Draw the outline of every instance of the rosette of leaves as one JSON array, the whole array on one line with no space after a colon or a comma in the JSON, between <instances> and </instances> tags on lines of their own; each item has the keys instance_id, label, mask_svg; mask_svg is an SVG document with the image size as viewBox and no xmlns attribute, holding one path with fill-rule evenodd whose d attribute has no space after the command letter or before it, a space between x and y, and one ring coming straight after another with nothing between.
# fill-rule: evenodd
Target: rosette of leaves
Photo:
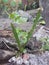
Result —
<instances>
[{"instance_id":1,"label":"rosette of leaves","mask_svg":"<svg viewBox=\"0 0 49 65\"><path fill-rule=\"evenodd\" d=\"M19 53L22 53L20 54L24 53L25 47L28 41L32 35L35 29L37 24L38 24L39 20L38 22L40 15L40 10L37 14L37 15L33 23L32 27L28 33L26 32L22 32L22 31L15 28L12 22L11 24L12 30L17 44L18 45Z\"/></svg>"},{"instance_id":2,"label":"rosette of leaves","mask_svg":"<svg viewBox=\"0 0 49 65\"><path fill-rule=\"evenodd\" d=\"M14 12L10 14L9 13L9 18L13 20L14 22L18 23L22 23L27 22L27 18L21 17L18 13Z\"/></svg>"}]
</instances>

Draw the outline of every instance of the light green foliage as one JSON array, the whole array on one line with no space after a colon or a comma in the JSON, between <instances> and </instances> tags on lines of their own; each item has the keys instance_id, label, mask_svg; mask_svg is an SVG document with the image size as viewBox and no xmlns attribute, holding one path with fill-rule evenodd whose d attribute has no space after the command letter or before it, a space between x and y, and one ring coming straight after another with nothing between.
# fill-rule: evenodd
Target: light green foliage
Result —
<instances>
[{"instance_id":1,"label":"light green foliage","mask_svg":"<svg viewBox=\"0 0 49 65\"><path fill-rule=\"evenodd\" d=\"M27 18L21 17L18 13L14 12L10 14L9 13L9 18L13 20L14 22L18 23L22 23L27 22Z\"/></svg>"},{"instance_id":2,"label":"light green foliage","mask_svg":"<svg viewBox=\"0 0 49 65\"><path fill-rule=\"evenodd\" d=\"M39 21L41 22L38 22L42 25L45 25L46 24L45 19L44 21L42 16L40 16ZM34 17L33 21L35 19Z\"/></svg>"},{"instance_id":3,"label":"light green foliage","mask_svg":"<svg viewBox=\"0 0 49 65\"><path fill-rule=\"evenodd\" d=\"M11 1L10 5L13 7L17 6L16 5L16 2L15 1Z\"/></svg>"},{"instance_id":4,"label":"light green foliage","mask_svg":"<svg viewBox=\"0 0 49 65\"><path fill-rule=\"evenodd\" d=\"M27 5L24 6L24 11L26 11L27 7Z\"/></svg>"},{"instance_id":5,"label":"light green foliage","mask_svg":"<svg viewBox=\"0 0 49 65\"><path fill-rule=\"evenodd\" d=\"M9 18L13 20L14 21L18 21L16 20L20 18L20 17L17 13L13 12L14 13L9 14Z\"/></svg>"},{"instance_id":6,"label":"light green foliage","mask_svg":"<svg viewBox=\"0 0 49 65\"><path fill-rule=\"evenodd\" d=\"M2 0L3 3L8 3L8 0Z\"/></svg>"},{"instance_id":7,"label":"light green foliage","mask_svg":"<svg viewBox=\"0 0 49 65\"><path fill-rule=\"evenodd\" d=\"M16 42L18 46L19 52L22 53L23 53L24 49L20 42L18 35L18 32L12 23L11 24L12 29Z\"/></svg>"},{"instance_id":8,"label":"light green foliage","mask_svg":"<svg viewBox=\"0 0 49 65\"><path fill-rule=\"evenodd\" d=\"M37 6L37 5L35 1L32 5L32 7L34 10Z\"/></svg>"},{"instance_id":9,"label":"light green foliage","mask_svg":"<svg viewBox=\"0 0 49 65\"><path fill-rule=\"evenodd\" d=\"M40 10L37 14L37 15L34 21L31 29L28 33L23 31L20 29L16 29L12 23L11 24L12 29L14 36L16 40L17 46L18 44L19 52L23 53L25 49L25 47L28 41L32 35L35 29L37 24L39 21L38 22L40 15Z\"/></svg>"},{"instance_id":10,"label":"light green foliage","mask_svg":"<svg viewBox=\"0 0 49 65\"><path fill-rule=\"evenodd\" d=\"M10 12L14 11L17 7L16 6L16 1L12 0L0 0L0 6L1 12L4 12L5 10L9 12Z\"/></svg>"},{"instance_id":11,"label":"light green foliage","mask_svg":"<svg viewBox=\"0 0 49 65\"><path fill-rule=\"evenodd\" d=\"M40 16L39 21L41 22L38 22L42 25L45 25L47 23L44 21L42 16Z\"/></svg>"},{"instance_id":12,"label":"light green foliage","mask_svg":"<svg viewBox=\"0 0 49 65\"><path fill-rule=\"evenodd\" d=\"M38 11L37 15L33 22L33 25L30 31L29 33L28 31L28 35L27 39L29 39L34 31L34 29L35 29L37 24L38 24L40 16L40 11Z\"/></svg>"},{"instance_id":13,"label":"light green foliage","mask_svg":"<svg viewBox=\"0 0 49 65\"><path fill-rule=\"evenodd\" d=\"M43 20L41 20L40 23L41 25L45 25L47 23Z\"/></svg>"},{"instance_id":14,"label":"light green foliage","mask_svg":"<svg viewBox=\"0 0 49 65\"><path fill-rule=\"evenodd\" d=\"M45 50L49 50L49 37L45 37L47 38L41 38L42 44L43 42L42 49Z\"/></svg>"},{"instance_id":15,"label":"light green foliage","mask_svg":"<svg viewBox=\"0 0 49 65\"><path fill-rule=\"evenodd\" d=\"M26 43L27 39L28 33L20 29L21 28L16 28L17 33L21 44Z\"/></svg>"},{"instance_id":16,"label":"light green foliage","mask_svg":"<svg viewBox=\"0 0 49 65\"><path fill-rule=\"evenodd\" d=\"M44 17L40 16L38 21L42 21L44 19L42 18ZM32 20L34 21L36 17Z\"/></svg>"}]
</instances>

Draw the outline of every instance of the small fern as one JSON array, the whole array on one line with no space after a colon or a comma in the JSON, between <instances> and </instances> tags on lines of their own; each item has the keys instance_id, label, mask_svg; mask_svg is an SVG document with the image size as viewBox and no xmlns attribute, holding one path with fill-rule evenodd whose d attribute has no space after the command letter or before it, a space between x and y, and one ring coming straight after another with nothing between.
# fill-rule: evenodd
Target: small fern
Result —
<instances>
[{"instance_id":1,"label":"small fern","mask_svg":"<svg viewBox=\"0 0 49 65\"><path fill-rule=\"evenodd\" d=\"M40 11L38 11L37 15L33 23L31 30L28 32L26 38L25 36L26 40L24 44L24 41L22 45L19 38L19 34L18 34L16 29L12 23L11 22L12 31L16 40L16 42L18 46L19 52L23 53L25 49L25 47L28 41L32 35L35 29L37 24L38 24L40 16ZM26 32L25 33L26 35Z\"/></svg>"}]
</instances>

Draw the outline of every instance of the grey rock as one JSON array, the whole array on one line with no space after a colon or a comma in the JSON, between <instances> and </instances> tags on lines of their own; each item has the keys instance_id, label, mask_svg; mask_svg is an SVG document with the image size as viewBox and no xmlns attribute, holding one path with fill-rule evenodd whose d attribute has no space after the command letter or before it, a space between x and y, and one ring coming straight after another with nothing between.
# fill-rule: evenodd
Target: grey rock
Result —
<instances>
[{"instance_id":1,"label":"grey rock","mask_svg":"<svg viewBox=\"0 0 49 65\"><path fill-rule=\"evenodd\" d=\"M49 56L49 52L47 50L46 52L42 54L38 54L34 55L36 54L32 55L34 54L29 54L30 58L29 60L31 63L31 65L49 65L48 62L49 64L48 60Z\"/></svg>"},{"instance_id":2,"label":"grey rock","mask_svg":"<svg viewBox=\"0 0 49 65\"><path fill-rule=\"evenodd\" d=\"M25 64L23 65L29 65L29 61L27 60L23 60L23 64L21 65Z\"/></svg>"},{"instance_id":3,"label":"grey rock","mask_svg":"<svg viewBox=\"0 0 49 65\"><path fill-rule=\"evenodd\" d=\"M14 39L9 40L9 39L4 38L0 38L0 49L8 50L13 51L18 50L17 43L16 45L15 41L13 42ZM9 38L9 37L8 36L8 38ZM11 42L11 40L12 40L12 41Z\"/></svg>"},{"instance_id":4,"label":"grey rock","mask_svg":"<svg viewBox=\"0 0 49 65\"><path fill-rule=\"evenodd\" d=\"M16 62L10 62L12 63L8 63L5 65L17 65Z\"/></svg>"},{"instance_id":5,"label":"grey rock","mask_svg":"<svg viewBox=\"0 0 49 65\"><path fill-rule=\"evenodd\" d=\"M14 42L16 41L12 41L15 39L10 39L10 40L7 38L8 39L4 38L0 38L0 49L8 50L15 51L16 50L17 51L18 50L17 43ZM40 50L41 46L41 42L37 41L38 40L33 40L33 38L30 39L32 40L28 40L30 41L26 44L25 48L27 49L27 52L32 53L38 51L39 48ZM30 50L30 51L29 52L29 50Z\"/></svg>"},{"instance_id":6,"label":"grey rock","mask_svg":"<svg viewBox=\"0 0 49 65\"><path fill-rule=\"evenodd\" d=\"M23 61L22 57L19 57L16 59L17 65L22 65Z\"/></svg>"},{"instance_id":7,"label":"grey rock","mask_svg":"<svg viewBox=\"0 0 49 65\"><path fill-rule=\"evenodd\" d=\"M23 65L23 64L25 65L29 65L29 61L26 60L21 57L15 58L15 56L13 61L13 57L9 60L10 64L12 61L18 65Z\"/></svg>"},{"instance_id":8,"label":"grey rock","mask_svg":"<svg viewBox=\"0 0 49 65\"><path fill-rule=\"evenodd\" d=\"M0 18L0 30L3 30L9 26L10 26L10 24L12 21L10 19L6 18L7 19L3 18Z\"/></svg>"},{"instance_id":9,"label":"grey rock","mask_svg":"<svg viewBox=\"0 0 49 65\"><path fill-rule=\"evenodd\" d=\"M19 10L18 13L23 17L28 18L28 20L31 20L33 17L31 15L24 11L23 10Z\"/></svg>"},{"instance_id":10,"label":"grey rock","mask_svg":"<svg viewBox=\"0 0 49 65\"><path fill-rule=\"evenodd\" d=\"M41 42L36 40L36 38L31 37L31 38L26 45L27 51L27 52L32 53L37 53L41 47L42 45L42 43Z\"/></svg>"},{"instance_id":11,"label":"grey rock","mask_svg":"<svg viewBox=\"0 0 49 65\"><path fill-rule=\"evenodd\" d=\"M23 30L28 32L28 30L29 32L32 26L33 22L26 22L24 23L20 24L22 25L14 23L14 26L17 27L21 28Z\"/></svg>"},{"instance_id":12,"label":"grey rock","mask_svg":"<svg viewBox=\"0 0 49 65\"><path fill-rule=\"evenodd\" d=\"M47 57L45 53L47 52L44 53L40 55L37 55L37 57L38 63L37 61L38 65L48 65L47 62Z\"/></svg>"},{"instance_id":13,"label":"grey rock","mask_svg":"<svg viewBox=\"0 0 49 65\"><path fill-rule=\"evenodd\" d=\"M29 58L30 56L29 61L30 65L37 65L37 62L36 55L29 54Z\"/></svg>"},{"instance_id":14,"label":"grey rock","mask_svg":"<svg viewBox=\"0 0 49 65\"><path fill-rule=\"evenodd\" d=\"M17 59L15 57L11 57L13 58L9 59L9 62L13 62L14 61L15 63Z\"/></svg>"},{"instance_id":15,"label":"grey rock","mask_svg":"<svg viewBox=\"0 0 49 65\"><path fill-rule=\"evenodd\" d=\"M8 49L6 45L4 43L2 39L0 39L0 49Z\"/></svg>"},{"instance_id":16,"label":"grey rock","mask_svg":"<svg viewBox=\"0 0 49 65\"><path fill-rule=\"evenodd\" d=\"M35 36L37 40L40 40L42 38L49 37L49 30L47 29L44 28L46 27L42 26L38 31L37 29L37 33L36 31L34 35L33 36L34 38Z\"/></svg>"},{"instance_id":17,"label":"grey rock","mask_svg":"<svg viewBox=\"0 0 49 65\"><path fill-rule=\"evenodd\" d=\"M42 15L44 20L46 21L46 27L49 27L49 0L45 1L47 0L39 0L39 3L40 7L43 7Z\"/></svg>"},{"instance_id":18,"label":"grey rock","mask_svg":"<svg viewBox=\"0 0 49 65\"><path fill-rule=\"evenodd\" d=\"M0 49L0 63L4 63L9 61L8 60L12 57L15 56L15 53L11 51L5 50Z\"/></svg>"},{"instance_id":19,"label":"grey rock","mask_svg":"<svg viewBox=\"0 0 49 65\"><path fill-rule=\"evenodd\" d=\"M27 54L29 55L29 59L27 60L26 60L21 57L15 58L17 57L11 59L14 59L12 63L12 60L9 64L9 65L13 63L14 65L49 65L49 51L45 51L45 53L39 54ZM20 63L20 61L21 61L21 62ZM18 61L18 64L17 63Z\"/></svg>"},{"instance_id":20,"label":"grey rock","mask_svg":"<svg viewBox=\"0 0 49 65\"><path fill-rule=\"evenodd\" d=\"M39 4L41 8L42 6L44 10L42 11L47 12L48 12L49 4L49 0L45 1L47 0L39 0Z\"/></svg>"},{"instance_id":21,"label":"grey rock","mask_svg":"<svg viewBox=\"0 0 49 65\"><path fill-rule=\"evenodd\" d=\"M41 8L42 6L45 11L46 5L46 0L39 0L39 4Z\"/></svg>"},{"instance_id":22,"label":"grey rock","mask_svg":"<svg viewBox=\"0 0 49 65\"><path fill-rule=\"evenodd\" d=\"M22 65L23 61L22 57L17 57L19 58L13 57L9 60L10 63L13 62L17 64L18 65Z\"/></svg>"},{"instance_id":23,"label":"grey rock","mask_svg":"<svg viewBox=\"0 0 49 65\"><path fill-rule=\"evenodd\" d=\"M11 25L10 24L12 21L13 20L2 18L0 20L0 30L11 30ZM20 24L22 25L18 24L17 24L13 22L13 23L15 27L19 27L24 30L28 30L27 31L31 29L29 28L31 28L33 23L31 22L27 22Z\"/></svg>"}]
</instances>

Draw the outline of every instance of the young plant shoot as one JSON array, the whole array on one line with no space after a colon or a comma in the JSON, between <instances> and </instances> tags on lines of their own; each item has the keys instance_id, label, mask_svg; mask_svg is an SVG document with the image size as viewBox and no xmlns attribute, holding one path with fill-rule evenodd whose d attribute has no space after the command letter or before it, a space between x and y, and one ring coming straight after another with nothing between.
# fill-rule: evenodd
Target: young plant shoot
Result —
<instances>
[{"instance_id":1,"label":"young plant shoot","mask_svg":"<svg viewBox=\"0 0 49 65\"><path fill-rule=\"evenodd\" d=\"M24 31L20 32L18 35L18 33L16 29L13 24L14 23L11 23L12 31L14 35L16 42L18 46L19 51L21 54L24 53L25 49L25 47L28 41L32 35L35 29L37 24L38 24L40 16L40 11L38 11L37 15L33 22L32 28L31 29L28 33L26 32L22 32ZM19 35L19 34L21 33L20 37Z\"/></svg>"}]
</instances>

